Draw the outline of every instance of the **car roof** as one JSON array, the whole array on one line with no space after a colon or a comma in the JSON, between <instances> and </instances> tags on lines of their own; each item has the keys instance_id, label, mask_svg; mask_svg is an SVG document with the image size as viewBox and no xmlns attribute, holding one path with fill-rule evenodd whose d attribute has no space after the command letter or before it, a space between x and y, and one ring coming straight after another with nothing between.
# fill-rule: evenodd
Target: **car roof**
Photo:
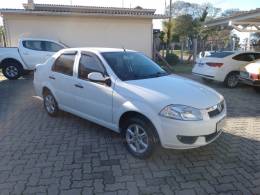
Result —
<instances>
[{"instance_id":1,"label":"car roof","mask_svg":"<svg viewBox=\"0 0 260 195\"><path fill-rule=\"evenodd\" d=\"M61 50L63 51L76 51L74 50L87 51L96 53L109 52L120 52L124 51L124 48L114 48L98 47L80 47L76 48L69 48ZM125 51L131 52L135 52L137 51L125 49Z\"/></svg>"}]
</instances>

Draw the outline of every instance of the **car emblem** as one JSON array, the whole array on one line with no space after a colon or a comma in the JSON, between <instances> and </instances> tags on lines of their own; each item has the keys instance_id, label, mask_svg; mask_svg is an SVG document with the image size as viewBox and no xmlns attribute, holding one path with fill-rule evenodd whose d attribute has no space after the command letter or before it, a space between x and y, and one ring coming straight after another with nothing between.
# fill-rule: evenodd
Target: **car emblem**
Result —
<instances>
[{"instance_id":1,"label":"car emblem","mask_svg":"<svg viewBox=\"0 0 260 195\"><path fill-rule=\"evenodd\" d=\"M223 105L219 104L217 106L218 111L221 112L222 110L222 106Z\"/></svg>"}]
</instances>

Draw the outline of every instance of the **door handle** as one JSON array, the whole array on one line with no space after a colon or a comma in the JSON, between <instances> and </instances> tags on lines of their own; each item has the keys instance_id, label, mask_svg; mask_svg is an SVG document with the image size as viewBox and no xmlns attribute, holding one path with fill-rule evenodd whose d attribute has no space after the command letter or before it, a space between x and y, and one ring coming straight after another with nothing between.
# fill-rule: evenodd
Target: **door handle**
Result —
<instances>
[{"instance_id":1,"label":"door handle","mask_svg":"<svg viewBox=\"0 0 260 195\"><path fill-rule=\"evenodd\" d=\"M49 79L55 80L55 77L51 76L49 76Z\"/></svg>"},{"instance_id":2,"label":"door handle","mask_svg":"<svg viewBox=\"0 0 260 195\"><path fill-rule=\"evenodd\" d=\"M80 84L75 84L74 86L78 88L85 88Z\"/></svg>"}]
</instances>

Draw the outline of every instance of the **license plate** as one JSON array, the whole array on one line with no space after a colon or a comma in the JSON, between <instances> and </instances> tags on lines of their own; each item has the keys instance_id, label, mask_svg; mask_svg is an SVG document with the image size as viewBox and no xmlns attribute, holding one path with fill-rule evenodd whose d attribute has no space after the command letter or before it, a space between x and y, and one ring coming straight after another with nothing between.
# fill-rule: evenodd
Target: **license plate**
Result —
<instances>
[{"instance_id":1,"label":"license plate","mask_svg":"<svg viewBox=\"0 0 260 195\"><path fill-rule=\"evenodd\" d=\"M198 63L198 66L202 67L204 64L205 63Z\"/></svg>"},{"instance_id":2,"label":"license plate","mask_svg":"<svg viewBox=\"0 0 260 195\"><path fill-rule=\"evenodd\" d=\"M243 78L249 78L249 74L246 72L240 72L240 76Z\"/></svg>"},{"instance_id":3,"label":"license plate","mask_svg":"<svg viewBox=\"0 0 260 195\"><path fill-rule=\"evenodd\" d=\"M221 119L221 120L217 122L216 129L217 132L219 132L223 130L225 123L225 118Z\"/></svg>"}]
</instances>

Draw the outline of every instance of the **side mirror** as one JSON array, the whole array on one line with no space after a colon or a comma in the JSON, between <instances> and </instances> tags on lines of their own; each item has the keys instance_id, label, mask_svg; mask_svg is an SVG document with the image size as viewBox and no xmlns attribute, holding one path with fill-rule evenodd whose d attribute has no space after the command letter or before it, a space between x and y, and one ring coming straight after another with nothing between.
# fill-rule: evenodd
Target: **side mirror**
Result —
<instances>
[{"instance_id":1,"label":"side mirror","mask_svg":"<svg viewBox=\"0 0 260 195\"><path fill-rule=\"evenodd\" d=\"M104 83L109 86L111 86L111 81L109 77L105 77L99 72L93 72L88 74L88 79L93 82L97 82Z\"/></svg>"}]
</instances>

